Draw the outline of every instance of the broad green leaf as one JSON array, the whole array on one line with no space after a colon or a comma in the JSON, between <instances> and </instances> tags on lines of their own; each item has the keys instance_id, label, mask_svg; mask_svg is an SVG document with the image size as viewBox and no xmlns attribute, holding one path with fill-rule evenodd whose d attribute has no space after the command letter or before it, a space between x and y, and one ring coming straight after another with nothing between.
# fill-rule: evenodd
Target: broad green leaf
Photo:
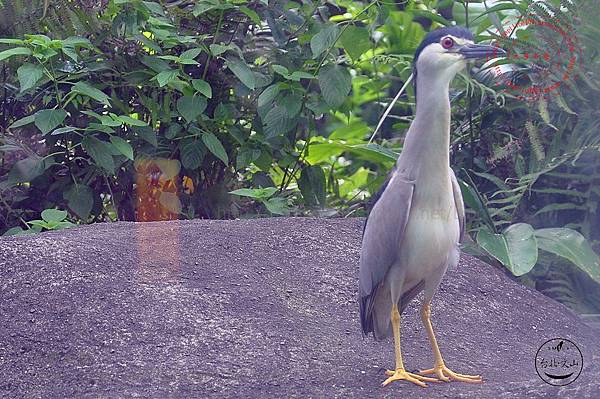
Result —
<instances>
[{"instance_id":1,"label":"broad green leaf","mask_svg":"<svg viewBox=\"0 0 600 399\"><path fill-rule=\"evenodd\" d=\"M336 65L330 65L325 67L319 72L318 79L322 94L327 104L334 108L337 108L343 104L351 89L351 85L352 81L351 76L347 69Z\"/></svg>"},{"instance_id":2,"label":"broad green leaf","mask_svg":"<svg viewBox=\"0 0 600 399\"><path fill-rule=\"evenodd\" d=\"M247 188L239 189L229 192L229 194L248 197L258 199L267 199L271 197L276 191L277 193L277 188L273 187L267 187L265 188L261 188L249 189Z\"/></svg>"},{"instance_id":3,"label":"broad green leaf","mask_svg":"<svg viewBox=\"0 0 600 399\"><path fill-rule=\"evenodd\" d=\"M260 156L261 152L260 150L256 149L242 147L238 152L236 159L236 169L239 170L249 166L253 162Z\"/></svg>"},{"instance_id":4,"label":"broad green leaf","mask_svg":"<svg viewBox=\"0 0 600 399\"><path fill-rule=\"evenodd\" d=\"M298 114L302 108L302 104L303 98L300 94L289 92L284 95L277 101L277 105L282 106L285 110L289 118L292 118Z\"/></svg>"},{"instance_id":5,"label":"broad green leaf","mask_svg":"<svg viewBox=\"0 0 600 399\"><path fill-rule=\"evenodd\" d=\"M306 102L306 107L313 112L315 116L319 116L324 114L328 112L331 108L324 100L321 95L319 95L316 93L312 93L308 98Z\"/></svg>"},{"instance_id":6,"label":"broad green leaf","mask_svg":"<svg viewBox=\"0 0 600 399\"><path fill-rule=\"evenodd\" d=\"M442 16L437 14L430 11L424 10L415 9L411 11L414 16L419 17L426 18L434 22L436 22L444 26L448 26L451 25L451 22L447 20L443 17Z\"/></svg>"},{"instance_id":7,"label":"broad green leaf","mask_svg":"<svg viewBox=\"0 0 600 399\"><path fill-rule=\"evenodd\" d=\"M157 17L151 16L148 19L148 23L154 27L161 29L166 29L173 28L174 26L169 19L161 17Z\"/></svg>"},{"instance_id":8,"label":"broad green leaf","mask_svg":"<svg viewBox=\"0 0 600 399\"><path fill-rule=\"evenodd\" d=\"M205 81L201 79L193 79L192 81L192 85L194 89L208 98L212 98L212 90L210 84Z\"/></svg>"},{"instance_id":9,"label":"broad green leaf","mask_svg":"<svg viewBox=\"0 0 600 399\"><path fill-rule=\"evenodd\" d=\"M9 229L3 234L2 235L2 236L6 236L21 235L25 233L25 229L24 231L20 226L16 226Z\"/></svg>"},{"instance_id":10,"label":"broad green leaf","mask_svg":"<svg viewBox=\"0 0 600 399\"><path fill-rule=\"evenodd\" d=\"M398 154L389 148L384 147L378 144L370 143L372 144L365 144L349 145L348 148L349 151L363 159L377 163L395 162L398 158Z\"/></svg>"},{"instance_id":11,"label":"broad green leaf","mask_svg":"<svg viewBox=\"0 0 600 399\"><path fill-rule=\"evenodd\" d=\"M289 215L290 211L287 202L286 198L274 197L276 198L271 198L263 202L268 211L273 214L280 215Z\"/></svg>"},{"instance_id":12,"label":"broad green leaf","mask_svg":"<svg viewBox=\"0 0 600 399\"><path fill-rule=\"evenodd\" d=\"M173 72L169 68L169 63L161 59L156 56L144 56L141 60L142 64L147 66L155 72L159 73L164 72Z\"/></svg>"},{"instance_id":13,"label":"broad green leaf","mask_svg":"<svg viewBox=\"0 0 600 399\"><path fill-rule=\"evenodd\" d=\"M128 142L122 138L117 136L112 136L111 135L110 140L113 145L118 151L129 159L132 160L134 159L133 149L129 142Z\"/></svg>"},{"instance_id":14,"label":"broad green leaf","mask_svg":"<svg viewBox=\"0 0 600 399\"><path fill-rule=\"evenodd\" d=\"M360 167L355 173L349 176L345 177L339 184L339 195L341 198L352 199L361 191L368 186L369 180L369 176L371 172L363 167Z\"/></svg>"},{"instance_id":15,"label":"broad green leaf","mask_svg":"<svg viewBox=\"0 0 600 399\"><path fill-rule=\"evenodd\" d=\"M40 232L43 229L51 230L56 226L58 225L58 222L48 222L41 220L33 220L25 222L29 225L29 226L38 228Z\"/></svg>"},{"instance_id":16,"label":"broad green leaf","mask_svg":"<svg viewBox=\"0 0 600 399\"><path fill-rule=\"evenodd\" d=\"M0 43L3 44L9 44L22 45L26 42L25 41L21 39L5 38L0 38Z\"/></svg>"},{"instance_id":17,"label":"broad green leaf","mask_svg":"<svg viewBox=\"0 0 600 399\"><path fill-rule=\"evenodd\" d=\"M17 128L34 122L35 120L35 115L30 115L16 121L9 126L9 128Z\"/></svg>"},{"instance_id":18,"label":"broad green leaf","mask_svg":"<svg viewBox=\"0 0 600 399\"><path fill-rule=\"evenodd\" d=\"M369 32L365 27L349 26L342 32L340 40L342 45L353 60L357 60L360 56L372 47Z\"/></svg>"},{"instance_id":19,"label":"broad green leaf","mask_svg":"<svg viewBox=\"0 0 600 399\"><path fill-rule=\"evenodd\" d=\"M227 60L227 66L242 83L252 90L256 89L256 79L254 74L247 64L242 60L236 58L232 58Z\"/></svg>"},{"instance_id":20,"label":"broad green leaf","mask_svg":"<svg viewBox=\"0 0 600 399\"><path fill-rule=\"evenodd\" d=\"M506 267L516 276L520 276L529 272L536 265L538 254L538 247L532 226L525 223L519 223L509 226L502 234L494 234L486 229L481 229L477 235L477 243L488 253L499 261Z\"/></svg>"},{"instance_id":21,"label":"broad green leaf","mask_svg":"<svg viewBox=\"0 0 600 399\"><path fill-rule=\"evenodd\" d=\"M315 77L311 74L303 71L296 71L292 73L289 78L294 81L299 81L302 79L312 79Z\"/></svg>"},{"instance_id":22,"label":"broad green leaf","mask_svg":"<svg viewBox=\"0 0 600 399\"><path fill-rule=\"evenodd\" d=\"M171 123L167 128L164 134L167 139L171 140L177 136L182 130L182 126L177 123Z\"/></svg>"},{"instance_id":23,"label":"broad green leaf","mask_svg":"<svg viewBox=\"0 0 600 399\"><path fill-rule=\"evenodd\" d=\"M138 127L148 126L147 123L141 120L133 118L129 116L125 115L121 115L117 117L117 118L125 124L127 125L134 126L140 126Z\"/></svg>"},{"instance_id":24,"label":"broad green leaf","mask_svg":"<svg viewBox=\"0 0 600 399\"><path fill-rule=\"evenodd\" d=\"M284 134L290 131L296 124L295 119L290 117L286 109L282 106L277 105L270 110L267 114L264 119L265 127L265 132L268 137L274 137L278 135Z\"/></svg>"},{"instance_id":25,"label":"broad green leaf","mask_svg":"<svg viewBox=\"0 0 600 399\"><path fill-rule=\"evenodd\" d=\"M135 126L134 128L133 126L133 131L143 140L147 142L153 146L153 147L157 147L158 146L158 142L156 132L149 126Z\"/></svg>"},{"instance_id":26,"label":"broad green leaf","mask_svg":"<svg viewBox=\"0 0 600 399\"><path fill-rule=\"evenodd\" d=\"M336 139L348 140L349 139L363 139L367 133L371 130L367 124L360 120L357 120L345 126L336 129L329 135L329 139L335 140Z\"/></svg>"},{"instance_id":27,"label":"broad green leaf","mask_svg":"<svg viewBox=\"0 0 600 399\"><path fill-rule=\"evenodd\" d=\"M90 155L95 162L97 166L103 169L108 172L113 172L115 168L114 161L112 155L112 146L108 143L100 140L92 136L87 136L82 139L82 146L86 152Z\"/></svg>"},{"instance_id":28,"label":"broad green leaf","mask_svg":"<svg viewBox=\"0 0 600 399\"><path fill-rule=\"evenodd\" d=\"M89 216L93 207L94 199L93 200L94 192L89 186L82 184L73 184L68 190L64 192L63 197L67 202L68 206L71 210L74 213L85 222Z\"/></svg>"},{"instance_id":29,"label":"broad green leaf","mask_svg":"<svg viewBox=\"0 0 600 399\"><path fill-rule=\"evenodd\" d=\"M7 187L13 187L15 184L29 182L33 180L44 173L45 169L44 162L42 158L36 155L33 155L29 157L18 161L12 166L4 185Z\"/></svg>"},{"instance_id":30,"label":"broad green leaf","mask_svg":"<svg viewBox=\"0 0 600 399\"><path fill-rule=\"evenodd\" d=\"M156 75L154 79L156 79L160 87L162 87L166 85L175 79L178 75L178 70L165 70L167 71L163 71Z\"/></svg>"},{"instance_id":31,"label":"broad green leaf","mask_svg":"<svg viewBox=\"0 0 600 399\"><path fill-rule=\"evenodd\" d=\"M186 51L182 53L179 57L181 59L187 59L192 60L196 58L202 51L202 49L200 48L195 48L187 50Z\"/></svg>"},{"instance_id":32,"label":"broad green leaf","mask_svg":"<svg viewBox=\"0 0 600 399\"><path fill-rule=\"evenodd\" d=\"M540 249L553 253L570 261L590 276L591 278L600 283L600 259L584 236L575 230L567 228L543 228L535 231L535 235Z\"/></svg>"},{"instance_id":33,"label":"broad green leaf","mask_svg":"<svg viewBox=\"0 0 600 399\"><path fill-rule=\"evenodd\" d=\"M233 47L229 45L230 46L218 44L211 44L209 47L211 54L215 57L216 57L224 53L229 50L233 49Z\"/></svg>"},{"instance_id":34,"label":"broad green leaf","mask_svg":"<svg viewBox=\"0 0 600 399\"><path fill-rule=\"evenodd\" d=\"M310 45L313 54L313 58L317 57L325 51L333 46L337 40L339 33L339 29L337 25L334 24L326 26L311 38Z\"/></svg>"},{"instance_id":35,"label":"broad green leaf","mask_svg":"<svg viewBox=\"0 0 600 399\"><path fill-rule=\"evenodd\" d=\"M77 226L76 225L68 221L64 221L60 222L57 222L55 227L52 229L56 230L59 230L69 228Z\"/></svg>"},{"instance_id":36,"label":"broad green leaf","mask_svg":"<svg viewBox=\"0 0 600 399\"><path fill-rule=\"evenodd\" d=\"M261 23L261 19L257 13L253 10L245 6L241 6L240 8L239 6L239 10L250 18L256 25L260 27Z\"/></svg>"},{"instance_id":37,"label":"broad green leaf","mask_svg":"<svg viewBox=\"0 0 600 399\"><path fill-rule=\"evenodd\" d=\"M101 103L106 105L110 105L109 96L100 90L94 87L83 81L79 81L72 87L71 92L74 92L85 95Z\"/></svg>"},{"instance_id":38,"label":"broad green leaf","mask_svg":"<svg viewBox=\"0 0 600 399\"><path fill-rule=\"evenodd\" d=\"M272 170L271 169L273 165L273 156L271 152L266 150L261 150L261 154L260 155L253 163L255 165L264 172L268 172Z\"/></svg>"},{"instance_id":39,"label":"broad green leaf","mask_svg":"<svg viewBox=\"0 0 600 399\"><path fill-rule=\"evenodd\" d=\"M78 63L79 62L79 58L77 53L75 49L73 47L67 46L63 46L62 49L61 49L64 54L72 60Z\"/></svg>"},{"instance_id":40,"label":"broad green leaf","mask_svg":"<svg viewBox=\"0 0 600 399\"><path fill-rule=\"evenodd\" d=\"M22 55L31 55L31 51L27 48L21 47L17 47L0 52L0 61L2 61L9 58L13 56Z\"/></svg>"},{"instance_id":41,"label":"broad green leaf","mask_svg":"<svg viewBox=\"0 0 600 399\"><path fill-rule=\"evenodd\" d=\"M205 98L200 96L182 96L177 102L177 109L179 113L183 116L185 120L189 123L196 119L205 109L207 105L207 102Z\"/></svg>"},{"instance_id":42,"label":"broad green leaf","mask_svg":"<svg viewBox=\"0 0 600 399\"><path fill-rule=\"evenodd\" d=\"M226 8L222 6L218 0L202 0L198 2L197 2L193 10L192 9L192 14L196 17L208 11L215 9L219 9Z\"/></svg>"},{"instance_id":43,"label":"broad green leaf","mask_svg":"<svg viewBox=\"0 0 600 399\"><path fill-rule=\"evenodd\" d=\"M57 127L63 122L67 115L65 111L61 109L45 109L39 111L34 114L34 122L36 126L44 135L55 129Z\"/></svg>"},{"instance_id":44,"label":"broad green leaf","mask_svg":"<svg viewBox=\"0 0 600 399\"><path fill-rule=\"evenodd\" d=\"M337 142L333 141L327 142L319 142L311 141L307 154L304 158L305 161L310 164L318 164L324 162L329 162L334 158L342 155L344 152L349 151L349 147L347 145Z\"/></svg>"},{"instance_id":45,"label":"broad green leaf","mask_svg":"<svg viewBox=\"0 0 600 399\"><path fill-rule=\"evenodd\" d=\"M65 211L60 210L56 209L44 209L46 210L42 211L41 216L43 220L49 223L54 222L60 222L64 220L67 216L67 212Z\"/></svg>"},{"instance_id":46,"label":"broad green leaf","mask_svg":"<svg viewBox=\"0 0 600 399\"><path fill-rule=\"evenodd\" d=\"M100 120L102 126L107 127L120 127L123 123L123 121L115 119L109 115L99 115L99 122ZM90 124L90 128L91 126L93 124ZM100 131L105 131L104 129ZM111 131L114 129L110 129Z\"/></svg>"},{"instance_id":47,"label":"broad green leaf","mask_svg":"<svg viewBox=\"0 0 600 399\"><path fill-rule=\"evenodd\" d=\"M71 132L77 130L77 128L72 126L67 126L65 127L59 128L54 130L51 134L51 136L61 135L62 134Z\"/></svg>"},{"instance_id":48,"label":"broad green leaf","mask_svg":"<svg viewBox=\"0 0 600 399\"><path fill-rule=\"evenodd\" d=\"M187 169L194 170L198 168L201 164L204 158L206 150L203 144L198 139L192 138L186 138L180 142L179 148L180 154L180 159L183 166Z\"/></svg>"},{"instance_id":49,"label":"broad green leaf","mask_svg":"<svg viewBox=\"0 0 600 399\"><path fill-rule=\"evenodd\" d=\"M275 72L281 75L285 78L289 78L289 72L287 68L281 65L276 64L272 66L272 67L274 71Z\"/></svg>"},{"instance_id":50,"label":"broad green leaf","mask_svg":"<svg viewBox=\"0 0 600 399\"><path fill-rule=\"evenodd\" d=\"M158 56L158 58L165 60L177 62L181 59L177 56L171 55L165 55L163 56Z\"/></svg>"},{"instance_id":51,"label":"broad green leaf","mask_svg":"<svg viewBox=\"0 0 600 399\"><path fill-rule=\"evenodd\" d=\"M314 165L306 167L302 170L300 178L298 180L298 186L307 205L310 206L319 206L324 207L326 204L326 179L323 170L320 166Z\"/></svg>"},{"instance_id":52,"label":"broad green leaf","mask_svg":"<svg viewBox=\"0 0 600 399\"><path fill-rule=\"evenodd\" d=\"M44 71L43 67L41 65L26 63L17 68L17 73L19 80L20 88L20 92L23 92L35 86L38 81L43 77Z\"/></svg>"},{"instance_id":53,"label":"broad green leaf","mask_svg":"<svg viewBox=\"0 0 600 399\"><path fill-rule=\"evenodd\" d=\"M143 1L144 6L151 12L160 15L165 16L165 13L161 5L162 4L156 3L158 2Z\"/></svg>"},{"instance_id":54,"label":"broad green leaf","mask_svg":"<svg viewBox=\"0 0 600 399\"><path fill-rule=\"evenodd\" d=\"M221 142L219 140L213 133L205 133L201 136L203 141L209 151L218 158L226 165L227 165L229 161L227 153Z\"/></svg>"},{"instance_id":55,"label":"broad green leaf","mask_svg":"<svg viewBox=\"0 0 600 399\"><path fill-rule=\"evenodd\" d=\"M270 103L275 99L278 94L280 90L279 85L277 84L273 84L262 91L258 98L258 106L261 107L266 105Z\"/></svg>"}]
</instances>

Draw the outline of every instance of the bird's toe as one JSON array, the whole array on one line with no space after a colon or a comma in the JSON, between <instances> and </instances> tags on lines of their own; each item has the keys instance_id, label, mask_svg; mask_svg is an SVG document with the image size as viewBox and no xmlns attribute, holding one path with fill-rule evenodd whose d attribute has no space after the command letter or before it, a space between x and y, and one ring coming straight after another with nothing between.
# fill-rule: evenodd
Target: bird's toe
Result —
<instances>
[{"instance_id":1,"label":"bird's toe","mask_svg":"<svg viewBox=\"0 0 600 399\"><path fill-rule=\"evenodd\" d=\"M427 377L420 375L408 372L399 368L398 370L386 370L385 374L389 377L384 381L382 385L385 386L394 381L404 380L413 383L422 387L426 387L428 385L424 382L438 382L438 380L434 378Z\"/></svg>"},{"instance_id":2,"label":"bird's toe","mask_svg":"<svg viewBox=\"0 0 600 399\"><path fill-rule=\"evenodd\" d=\"M483 381L481 375L468 375L464 374L456 373L448 368L442 364L426 370L421 370L419 373L424 375L435 374L439 380L447 382L453 381L457 381L469 383L482 383Z\"/></svg>"}]
</instances>

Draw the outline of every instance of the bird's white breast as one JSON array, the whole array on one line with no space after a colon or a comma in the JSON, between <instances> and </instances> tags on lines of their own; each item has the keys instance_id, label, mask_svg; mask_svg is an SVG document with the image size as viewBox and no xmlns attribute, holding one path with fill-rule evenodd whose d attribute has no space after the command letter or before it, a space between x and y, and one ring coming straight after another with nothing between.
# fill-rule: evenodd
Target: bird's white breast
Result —
<instances>
[{"instance_id":1,"label":"bird's white breast","mask_svg":"<svg viewBox=\"0 0 600 399\"><path fill-rule=\"evenodd\" d=\"M445 270L449 257L458 244L459 232L459 223L449 173L446 178L440 177L436 179L419 179L415 187L410 213L402 241L399 246L399 260L406 273L406 280L408 284L417 282L428 276L434 275L436 270Z\"/></svg>"}]
</instances>

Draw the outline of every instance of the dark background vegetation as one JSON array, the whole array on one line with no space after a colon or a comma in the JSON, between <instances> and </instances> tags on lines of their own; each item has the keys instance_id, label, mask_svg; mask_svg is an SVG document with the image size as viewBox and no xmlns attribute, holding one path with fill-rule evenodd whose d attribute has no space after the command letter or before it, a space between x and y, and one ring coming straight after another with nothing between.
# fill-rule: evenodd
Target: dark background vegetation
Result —
<instances>
[{"instance_id":1,"label":"dark background vegetation","mask_svg":"<svg viewBox=\"0 0 600 399\"><path fill-rule=\"evenodd\" d=\"M560 51L560 38L544 42L553 33L530 26L519 31L511 44L501 39L508 22L529 16L553 21L575 39L579 56L570 76L550 95L522 100L509 82L529 87L543 86L545 73L567 68L568 58L559 56L554 66L544 61L505 65L508 79L494 79L477 67L456 77L451 94L453 111L451 156L468 208L468 228L471 239L465 249L505 269L517 278L582 313L600 312L598 245L600 241L600 48L597 3L585 0L511 1L341 1L218 0L184 1L96 0L0 0L0 234L24 234L67 227L76 224L118 220L137 221L282 215L342 217L364 215L367 199L378 189L401 149L403 136L414 114L414 92L410 86L395 106L372 145L367 142L385 108L411 73L412 54L428 30L455 23L468 26L480 40L495 40L504 45L522 46L514 51Z\"/></svg>"}]
</instances>

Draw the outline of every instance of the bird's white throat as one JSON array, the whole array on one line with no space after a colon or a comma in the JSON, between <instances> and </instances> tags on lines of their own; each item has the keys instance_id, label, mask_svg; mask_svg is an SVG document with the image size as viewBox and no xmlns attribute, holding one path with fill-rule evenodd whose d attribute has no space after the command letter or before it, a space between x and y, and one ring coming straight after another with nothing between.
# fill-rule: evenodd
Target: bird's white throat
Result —
<instances>
[{"instance_id":1,"label":"bird's white throat","mask_svg":"<svg viewBox=\"0 0 600 399\"><path fill-rule=\"evenodd\" d=\"M424 76L418 76L417 83L417 96L416 115L407 133L401 155L398 161L398 170L409 172L409 176L416 178L427 177L427 179L435 179L443 177L445 182L449 172L450 116L449 83L446 79L430 79Z\"/></svg>"}]
</instances>

